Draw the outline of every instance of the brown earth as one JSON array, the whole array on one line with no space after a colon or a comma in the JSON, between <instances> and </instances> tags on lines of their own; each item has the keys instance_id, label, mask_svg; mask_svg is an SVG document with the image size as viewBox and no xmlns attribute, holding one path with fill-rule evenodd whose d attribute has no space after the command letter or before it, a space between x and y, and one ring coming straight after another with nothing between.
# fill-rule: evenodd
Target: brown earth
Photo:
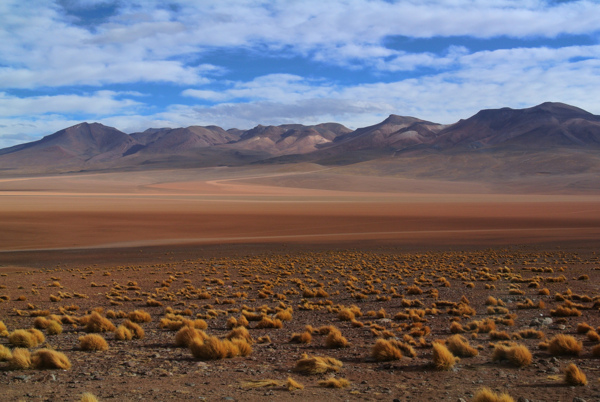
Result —
<instances>
[{"instance_id":1,"label":"brown earth","mask_svg":"<svg viewBox=\"0 0 600 402\"><path fill-rule=\"evenodd\" d=\"M111 346L107 352L84 352L78 348L83 326L63 323L64 333L45 336L48 345L66 354L74 366L69 370L9 370L6 363L0 363L0 392L4 400L78 400L83 392L90 391L103 400L165 400L169 399L250 400L467 400L483 385L531 400L599 399L598 360L591 352L596 343L576 332L577 324L585 321L594 328L600 325L597 307L600 263L596 254L600 238L600 200L598 195L508 194L492 193L485 184L425 181L340 174L314 165L236 169L225 168L20 178L0 180L0 295L10 299L0 303L0 318L10 330L33 327L32 310L47 310L63 319L66 314L79 319L93 308L129 312L140 308L150 313L153 321L143 324L145 339L116 342L112 333L103 334ZM449 338L451 313L439 301L459 303L464 294L477 315L461 317L461 324L493 317L498 330L514 334L531 326L533 318L553 318L552 325L533 325L549 339L559 333L571 334L584 343L580 357L554 357L539 347L540 339L518 339L533 352L533 364L519 369L493 359L489 333L464 334L480 351L477 357L463 358L450 372L433 369L431 341ZM225 336L227 318L240 316L242 309L272 313L280 306L293 307L293 320L283 322L283 329L258 329L251 321L252 355L205 362L195 359L187 349L174 347L175 332L158 327L168 307L206 319L208 335ZM292 371L302 354L337 357L344 365L335 377L351 380L349 388L328 390L317 385L332 374L307 376ZM371 358L371 348L385 330L401 339L412 332L417 356L379 363ZM289 344L290 336L308 326L336 325L351 344L343 349L326 349L324 335L313 334L312 344ZM290 375L306 387L293 393L280 387L249 389L241 382L260 379L284 380ZM561 371L572 361L587 374L589 384L583 388L563 385ZM339 319L337 310L356 304L362 312L362 329ZM582 316L555 317L550 312L565 303L577 303ZM489 294L504 301L508 313L487 314L485 302ZM395 318L397 313L429 309L421 323ZM304 289L324 288L328 297L304 297ZM522 310L516 306L527 298L546 307ZM418 325L430 327L431 333L419 340ZM418 284L424 294L408 295L408 286ZM162 307L147 307L148 297L161 301ZM513 326L499 323L508 314L513 314ZM269 334L272 343L258 344L256 339ZM59 309L73 305L79 309L62 314ZM419 300L422 306L406 307L410 300ZM210 299L198 299L199 292L209 292ZM540 288L549 288L550 295L538 295ZM441 277L447 278L450 287L441 286ZM519 286L523 295L509 291ZM376 315L383 307L387 318ZM49 301L60 293L61 301Z\"/></svg>"}]
</instances>

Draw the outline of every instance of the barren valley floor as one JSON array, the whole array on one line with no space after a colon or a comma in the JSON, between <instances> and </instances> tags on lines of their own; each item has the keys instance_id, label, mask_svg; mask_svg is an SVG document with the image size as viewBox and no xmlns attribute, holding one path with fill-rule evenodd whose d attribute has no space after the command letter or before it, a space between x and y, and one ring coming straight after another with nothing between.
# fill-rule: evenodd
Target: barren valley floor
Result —
<instances>
[{"instance_id":1,"label":"barren valley floor","mask_svg":"<svg viewBox=\"0 0 600 402\"><path fill-rule=\"evenodd\" d=\"M9 332L39 326L46 338L30 353L45 345L66 354L73 367L69 370L13 370L10 362L0 362L0 392L8 399L78 400L83 392L92 392L102 400L262 399L295 400L468 400L483 386L532 400L600 399L599 361L594 348L600 341L579 326L585 322L594 332L600 324L598 314L600 262L596 254L600 239L600 194L501 193L482 183L418 181L410 179L348 175L314 165L245 168L224 168L84 174L0 179L0 318ZM243 316L249 318L250 355L214 360L196 359L188 348L175 346L179 327L205 321L204 334L224 339ZM143 339L117 340L112 330L101 334L109 343L108 351L83 351L80 344L94 309L118 327L138 309L149 313L150 321L139 322L145 333ZM450 340L452 320L460 323L463 338L479 351L476 356L462 358L448 372L434 369L433 340ZM510 341L527 346L532 354L532 363L518 369L510 360L494 360L494 347ZM294 370L303 354L333 357L343 363L322 374L308 375ZM372 351L379 339L397 339L409 346L398 359L382 359ZM558 334L573 336L582 346L578 354L556 354L550 345ZM573 362L587 374L588 386L565 386L562 371ZM317 383L332 376L348 379L352 384L342 389L324 388ZM49 334L39 316L61 322L62 334ZM349 343L335 348L329 339L332 324ZM310 332L311 343L290 343L292 335ZM284 381L290 376L306 388L289 392ZM259 324L263 318L281 318L282 329ZM258 389L252 380L276 379L273 385ZM1 337L0 344L12 348L8 337ZM353 321L343 317L346 309L353 311Z\"/></svg>"}]
</instances>

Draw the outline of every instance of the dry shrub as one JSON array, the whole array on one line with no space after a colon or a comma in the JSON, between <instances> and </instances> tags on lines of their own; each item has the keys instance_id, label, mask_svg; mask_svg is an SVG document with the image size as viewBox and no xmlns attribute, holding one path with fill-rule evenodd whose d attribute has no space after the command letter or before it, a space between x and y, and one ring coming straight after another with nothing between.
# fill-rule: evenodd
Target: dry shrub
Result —
<instances>
[{"instance_id":1,"label":"dry shrub","mask_svg":"<svg viewBox=\"0 0 600 402\"><path fill-rule=\"evenodd\" d=\"M564 380L566 384L574 386L583 386L587 385L587 379L585 375L575 364L571 363L565 370L565 375Z\"/></svg>"},{"instance_id":2,"label":"dry shrub","mask_svg":"<svg viewBox=\"0 0 600 402\"><path fill-rule=\"evenodd\" d=\"M281 382L277 380L267 379L263 379L265 380L252 380L242 381L240 385L244 388L250 388L254 389L255 388L276 387L281 386Z\"/></svg>"},{"instance_id":3,"label":"dry shrub","mask_svg":"<svg viewBox=\"0 0 600 402\"><path fill-rule=\"evenodd\" d=\"M6 336L8 335L8 331L6 326L1 320L0 323L0 336Z\"/></svg>"},{"instance_id":4,"label":"dry shrub","mask_svg":"<svg viewBox=\"0 0 600 402\"><path fill-rule=\"evenodd\" d=\"M34 327L38 329L46 329L49 324L49 320L44 317L40 316L38 316L34 321Z\"/></svg>"},{"instance_id":5,"label":"dry shrub","mask_svg":"<svg viewBox=\"0 0 600 402\"><path fill-rule=\"evenodd\" d=\"M29 350L24 348L15 348L12 352L12 356L10 360L8 365L10 369L15 370L20 370L29 369L33 367Z\"/></svg>"},{"instance_id":6,"label":"dry shrub","mask_svg":"<svg viewBox=\"0 0 600 402\"><path fill-rule=\"evenodd\" d=\"M424 292L416 285L411 285L413 286L409 286L406 290L406 293L409 295L420 295Z\"/></svg>"},{"instance_id":7,"label":"dry shrub","mask_svg":"<svg viewBox=\"0 0 600 402\"><path fill-rule=\"evenodd\" d=\"M115 339L123 341L124 340L130 340L134 337L132 333L128 328L123 325L119 325L115 331L114 333L115 335Z\"/></svg>"},{"instance_id":8,"label":"dry shrub","mask_svg":"<svg viewBox=\"0 0 600 402\"><path fill-rule=\"evenodd\" d=\"M460 335L453 335L447 340L446 345L450 352L456 356L463 357L471 357L476 356L480 353L476 349L469 345L469 343L467 339Z\"/></svg>"},{"instance_id":9,"label":"dry shrub","mask_svg":"<svg viewBox=\"0 0 600 402\"><path fill-rule=\"evenodd\" d=\"M355 315L351 309L347 308L344 308L340 310L338 314L338 318L342 321L351 321L355 319Z\"/></svg>"},{"instance_id":10,"label":"dry shrub","mask_svg":"<svg viewBox=\"0 0 600 402\"><path fill-rule=\"evenodd\" d=\"M398 344L392 340L380 339L376 339L376 342L372 349L371 353L373 358L378 361L386 361L399 360L403 357L402 351Z\"/></svg>"},{"instance_id":11,"label":"dry shrub","mask_svg":"<svg viewBox=\"0 0 600 402\"><path fill-rule=\"evenodd\" d=\"M32 348L38 346L39 342L36 336L30 332L26 330L18 329L9 334L8 339L9 343L17 347L26 348Z\"/></svg>"},{"instance_id":12,"label":"dry shrub","mask_svg":"<svg viewBox=\"0 0 600 402\"><path fill-rule=\"evenodd\" d=\"M349 344L348 340L342 335L340 331L336 329L335 331L330 331L326 338L325 343L326 347L329 348L340 348L347 347Z\"/></svg>"},{"instance_id":13,"label":"dry shrub","mask_svg":"<svg viewBox=\"0 0 600 402\"><path fill-rule=\"evenodd\" d=\"M579 323L577 326L576 331L578 334L585 334L590 331L594 330L594 328L588 324L584 322L583 323Z\"/></svg>"},{"instance_id":14,"label":"dry shrub","mask_svg":"<svg viewBox=\"0 0 600 402\"><path fill-rule=\"evenodd\" d=\"M123 322L123 326L124 326L132 333L134 338L139 339L143 339L145 336L145 332L143 328L140 325L130 321L131 320L126 320Z\"/></svg>"},{"instance_id":15,"label":"dry shrub","mask_svg":"<svg viewBox=\"0 0 600 402\"><path fill-rule=\"evenodd\" d=\"M209 337L202 331L191 327L185 326L180 329L176 334L175 339L175 346L180 347L184 347L188 348L194 340L198 340L203 341Z\"/></svg>"},{"instance_id":16,"label":"dry shrub","mask_svg":"<svg viewBox=\"0 0 600 402\"><path fill-rule=\"evenodd\" d=\"M595 357L600 357L600 344L596 345L592 348L592 356Z\"/></svg>"},{"instance_id":17,"label":"dry shrub","mask_svg":"<svg viewBox=\"0 0 600 402\"><path fill-rule=\"evenodd\" d=\"M299 390L304 389L304 385L301 384L290 377L288 377L286 381L286 385L285 385L288 390L288 391Z\"/></svg>"},{"instance_id":18,"label":"dry shrub","mask_svg":"<svg viewBox=\"0 0 600 402\"><path fill-rule=\"evenodd\" d=\"M65 354L54 350L44 348L36 351L31 358L33 366L37 369L58 369L67 370L71 368L71 364L69 360Z\"/></svg>"},{"instance_id":19,"label":"dry shrub","mask_svg":"<svg viewBox=\"0 0 600 402\"><path fill-rule=\"evenodd\" d=\"M91 394L93 393L86 392L84 393L83 393L81 398L80 401L81 402L98 402L98 400L95 395Z\"/></svg>"},{"instance_id":20,"label":"dry shrub","mask_svg":"<svg viewBox=\"0 0 600 402\"><path fill-rule=\"evenodd\" d=\"M576 340L573 336L561 334L558 334L548 342L548 351L553 355L569 355L578 356L581 351L583 346L581 342Z\"/></svg>"},{"instance_id":21,"label":"dry shrub","mask_svg":"<svg viewBox=\"0 0 600 402\"><path fill-rule=\"evenodd\" d=\"M541 331L540 331L533 329L524 329L526 330L522 330L517 333L521 338L532 339L541 339L545 337L545 334Z\"/></svg>"},{"instance_id":22,"label":"dry shrub","mask_svg":"<svg viewBox=\"0 0 600 402\"><path fill-rule=\"evenodd\" d=\"M190 349L194 357L203 360L216 360L240 356L248 356L252 351L251 346L243 339L235 338L231 340L221 340L216 337L212 336L206 339L202 342L197 339L193 340L190 345Z\"/></svg>"},{"instance_id":23,"label":"dry shrub","mask_svg":"<svg viewBox=\"0 0 600 402\"><path fill-rule=\"evenodd\" d=\"M11 350L3 345L0 344L0 362L9 360L13 357L12 356Z\"/></svg>"},{"instance_id":24,"label":"dry shrub","mask_svg":"<svg viewBox=\"0 0 600 402\"><path fill-rule=\"evenodd\" d=\"M252 348L250 343L245 339L241 338L234 338L230 341L237 349L237 353L230 357L234 357L238 355L241 356L245 357L249 356L252 352ZM234 350L233 347L232 350Z\"/></svg>"},{"instance_id":25,"label":"dry shrub","mask_svg":"<svg viewBox=\"0 0 600 402\"><path fill-rule=\"evenodd\" d=\"M238 326L237 320L235 317L231 317L227 320L226 324L226 328L230 329L234 328Z\"/></svg>"},{"instance_id":26,"label":"dry shrub","mask_svg":"<svg viewBox=\"0 0 600 402\"><path fill-rule=\"evenodd\" d=\"M434 366L437 370L441 370L446 371L450 370L460 359L456 357L449 351L447 347L437 342L432 343L433 349L433 362Z\"/></svg>"},{"instance_id":27,"label":"dry shrub","mask_svg":"<svg viewBox=\"0 0 600 402\"><path fill-rule=\"evenodd\" d=\"M462 326L459 322L453 321L451 324L450 328L450 332L454 334L457 334L465 332L464 328Z\"/></svg>"},{"instance_id":28,"label":"dry shrub","mask_svg":"<svg viewBox=\"0 0 600 402\"><path fill-rule=\"evenodd\" d=\"M594 330L592 330L588 332L587 331L586 335L589 341L596 342L600 342L600 335Z\"/></svg>"},{"instance_id":29,"label":"dry shrub","mask_svg":"<svg viewBox=\"0 0 600 402\"><path fill-rule=\"evenodd\" d=\"M275 315L275 318L280 320L283 321L291 321L292 319L292 311L291 309L288 309L280 311Z\"/></svg>"},{"instance_id":30,"label":"dry shrub","mask_svg":"<svg viewBox=\"0 0 600 402\"><path fill-rule=\"evenodd\" d=\"M257 343L260 344L272 343L270 338L269 335L264 335L266 336L262 336L257 339Z\"/></svg>"},{"instance_id":31,"label":"dry shrub","mask_svg":"<svg viewBox=\"0 0 600 402\"><path fill-rule=\"evenodd\" d=\"M514 400L509 394L505 393L494 393L491 389L487 387L482 387L484 388L479 389L472 400L472 402L514 402Z\"/></svg>"},{"instance_id":32,"label":"dry shrub","mask_svg":"<svg viewBox=\"0 0 600 402\"><path fill-rule=\"evenodd\" d=\"M230 340L235 339L243 339L250 343L253 341L251 336L247 328L245 327L237 327L232 330L227 334L226 338Z\"/></svg>"},{"instance_id":33,"label":"dry shrub","mask_svg":"<svg viewBox=\"0 0 600 402\"><path fill-rule=\"evenodd\" d=\"M551 316L563 317L574 316L580 316L582 315L581 311L574 307L573 308L564 306L558 306L555 310L551 310L550 313Z\"/></svg>"},{"instance_id":34,"label":"dry shrub","mask_svg":"<svg viewBox=\"0 0 600 402\"><path fill-rule=\"evenodd\" d=\"M150 314L142 310L136 310L134 311L129 313L127 317L131 321L135 323L144 323L151 322L151 318Z\"/></svg>"},{"instance_id":35,"label":"dry shrub","mask_svg":"<svg viewBox=\"0 0 600 402\"><path fill-rule=\"evenodd\" d=\"M330 378L326 380L323 380L318 382L319 386L325 387L328 388L343 388L348 387L351 383L347 379L341 378L337 379L333 377Z\"/></svg>"},{"instance_id":36,"label":"dry shrub","mask_svg":"<svg viewBox=\"0 0 600 402\"><path fill-rule=\"evenodd\" d=\"M276 318L273 319L269 317L264 316L258 323L256 327L257 329L274 328L278 329L283 327L283 325L282 321Z\"/></svg>"},{"instance_id":37,"label":"dry shrub","mask_svg":"<svg viewBox=\"0 0 600 402\"><path fill-rule=\"evenodd\" d=\"M317 374L321 374L332 371L337 372L343 366L342 362L334 358L328 357L313 356L311 357L305 354L303 354L301 359L297 361L294 370L301 373L309 375Z\"/></svg>"},{"instance_id":38,"label":"dry shrub","mask_svg":"<svg viewBox=\"0 0 600 402\"><path fill-rule=\"evenodd\" d=\"M102 316L97 312L92 312L92 314L88 317L87 322L85 325L85 331L88 332L95 333L108 332L112 332L116 330L115 325L111 321L106 318Z\"/></svg>"},{"instance_id":39,"label":"dry shrub","mask_svg":"<svg viewBox=\"0 0 600 402\"><path fill-rule=\"evenodd\" d=\"M85 351L104 351L108 349L108 344L104 338L100 335L96 334L89 334L79 338L80 348Z\"/></svg>"},{"instance_id":40,"label":"dry shrub","mask_svg":"<svg viewBox=\"0 0 600 402\"><path fill-rule=\"evenodd\" d=\"M248 319L243 315L237 320L238 327L239 326L248 327L249 323Z\"/></svg>"},{"instance_id":41,"label":"dry shrub","mask_svg":"<svg viewBox=\"0 0 600 402\"><path fill-rule=\"evenodd\" d=\"M52 320L50 320L48 325L46 329L47 334L52 335L57 335L62 333L63 332L63 328L59 322Z\"/></svg>"},{"instance_id":42,"label":"dry shrub","mask_svg":"<svg viewBox=\"0 0 600 402\"><path fill-rule=\"evenodd\" d=\"M45 341L45 337L43 333L37 329L33 328L31 328L27 330L29 332L34 336L38 343L39 344L43 343Z\"/></svg>"},{"instance_id":43,"label":"dry shrub","mask_svg":"<svg viewBox=\"0 0 600 402\"><path fill-rule=\"evenodd\" d=\"M507 360L513 365L517 367L524 367L532 363L532 355L528 348L524 345L512 345L508 346L504 345L496 345L491 359L495 361L500 360Z\"/></svg>"},{"instance_id":44,"label":"dry shrub","mask_svg":"<svg viewBox=\"0 0 600 402\"><path fill-rule=\"evenodd\" d=\"M511 338L510 334L508 332L504 331L491 331L489 334L491 340L510 340Z\"/></svg>"},{"instance_id":45,"label":"dry shrub","mask_svg":"<svg viewBox=\"0 0 600 402\"><path fill-rule=\"evenodd\" d=\"M312 342L312 336L310 332L306 331L302 333L294 333L291 338L289 342L291 343L295 343L308 344Z\"/></svg>"}]
</instances>

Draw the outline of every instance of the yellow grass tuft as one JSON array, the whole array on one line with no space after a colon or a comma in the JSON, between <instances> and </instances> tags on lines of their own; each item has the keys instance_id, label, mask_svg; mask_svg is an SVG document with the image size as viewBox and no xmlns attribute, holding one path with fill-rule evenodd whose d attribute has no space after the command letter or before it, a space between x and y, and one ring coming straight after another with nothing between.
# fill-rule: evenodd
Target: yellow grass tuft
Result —
<instances>
[{"instance_id":1,"label":"yellow grass tuft","mask_svg":"<svg viewBox=\"0 0 600 402\"><path fill-rule=\"evenodd\" d=\"M31 358L33 366L37 369L58 369L67 370L71 368L71 364L69 360L65 354L54 350L44 348L36 351Z\"/></svg>"},{"instance_id":2,"label":"yellow grass tuft","mask_svg":"<svg viewBox=\"0 0 600 402\"><path fill-rule=\"evenodd\" d=\"M290 391L299 390L304 389L304 385L294 380L293 378L289 377L288 377L285 385L289 392Z\"/></svg>"},{"instance_id":3,"label":"yellow grass tuft","mask_svg":"<svg viewBox=\"0 0 600 402\"><path fill-rule=\"evenodd\" d=\"M142 310L136 310L134 311L129 313L127 317L131 321L135 323L144 323L151 322L151 318L150 314Z\"/></svg>"},{"instance_id":4,"label":"yellow grass tuft","mask_svg":"<svg viewBox=\"0 0 600 402\"><path fill-rule=\"evenodd\" d=\"M226 338L230 340L235 339L243 339L250 343L253 341L251 336L247 328L245 327L238 327L233 329L227 334Z\"/></svg>"},{"instance_id":5,"label":"yellow grass tuft","mask_svg":"<svg viewBox=\"0 0 600 402\"><path fill-rule=\"evenodd\" d=\"M312 339L312 336L310 332L306 331L302 333L294 333L291 338L289 342L292 343L296 343L307 344L311 343Z\"/></svg>"},{"instance_id":6,"label":"yellow grass tuft","mask_svg":"<svg viewBox=\"0 0 600 402\"><path fill-rule=\"evenodd\" d=\"M50 320L48 326L46 327L46 331L48 335L57 335L62 333L63 332L63 328L60 323L54 320Z\"/></svg>"},{"instance_id":7,"label":"yellow grass tuft","mask_svg":"<svg viewBox=\"0 0 600 402\"><path fill-rule=\"evenodd\" d=\"M38 346L39 342L36 336L31 332L26 330L18 329L9 334L8 339L9 343L17 347L28 348L32 348Z\"/></svg>"},{"instance_id":8,"label":"yellow grass tuft","mask_svg":"<svg viewBox=\"0 0 600 402\"><path fill-rule=\"evenodd\" d=\"M325 340L325 344L327 348L343 348L348 346L349 344L348 340L344 337L338 329L330 331Z\"/></svg>"},{"instance_id":9,"label":"yellow grass tuft","mask_svg":"<svg viewBox=\"0 0 600 402\"><path fill-rule=\"evenodd\" d=\"M184 326L176 333L175 338L175 346L180 347L184 347L189 348L192 342L195 340L203 341L209 337L201 330L198 330L192 327Z\"/></svg>"},{"instance_id":10,"label":"yellow grass tuft","mask_svg":"<svg viewBox=\"0 0 600 402\"><path fill-rule=\"evenodd\" d=\"M123 323L123 327L124 326L132 333L134 338L139 339L143 339L145 336L145 332L141 326L129 320L125 320Z\"/></svg>"},{"instance_id":11,"label":"yellow grass tuft","mask_svg":"<svg viewBox=\"0 0 600 402\"><path fill-rule=\"evenodd\" d=\"M110 332L114 332L116 329L115 325L111 321L104 317L99 314L99 313L94 311L87 319L87 322L85 326L85 331L93 333Z\"/></svg>"},{"instance_id":12,"label":"yellow grass tuft","mask_svg":"<svg viewBox=\"0 0 600 402\"><path fill-rule=\"evenodd\" d=\"M283 327L283 325L282 321L276 318L273 319L269 317L264 316L258 323L256 327L257 329L274 328L278 329Z\"/></svg>"},{"instance_id":13,"label":"yellow grass tuft","mask_svg":"<svg viewBox=\"0 0 600 402\"><path fill-rule=\"evenodd\" d=\"M513 365L517 367L524 367L532 363L532 355L528 348L524 345L512 345L508 346L504 345L496 345L491 359L495 361L500 360L507 360Z\"/></svg>"},{"instance_id":14,"label":"yellow grass tuft","mask_svg":"<svg viewBox=\"0 0 600 402\"><path fill-rule=\"evenodd\" d=\"M330 379L319 381L318 383L320 386L328 388L343 388L348 387L351 383L347 379L341 378L337 379L333 377L329 378Z\"/></svg>"},{"instance_id":15,"label":"yellow grass tuft","mask_svg":"<svg viewBox=\"0 0 600 402\"><path fill-rule=\"evenodd\" d=\"M9 362L9 368L13 370L20 370L29 369L33 367L29 350L24 348L15 348L12 352L12 356Z\"/></svg>"},{"instance_id":16,"label":"yellow grass tuft","mask_svg":"<svg viewBox=\"0 0 600 402\"><path fill-rule=\"evenodd\" d=\"M84 392L81 397L80 402L98 402L98 400L96 396L91 393L88 392Z\"/></svg>"},{"instance_id":17,"label":"yellow grass tuft","mask_svg":"<svg viewBox=\"0 0 600 402\"><path fill-rule=\"evenodd\" d=\"M104 351L109 348L108 344L104 338L100 335L96 334L89 334L79 338L80 344L80 348L85 351Z\"/></svg>"},{"instance_id":18,"label":"yellow grass tuft","mask_svg":"<svg viewBox=\"0 0 600 402\"><path fill-rule=\"evenodd\" d=\"M460 359L456 357L449 351L447 347L437 342L432 343L433 349L433 363L436 369L446 371L450 370Z\"/></svg>"},{"instance_id":19,"label":"yellow grass tuft","mask_svg":"<svg viewBox=\"0 0 600 402\"><path fill-rule=\"evenodd\" d=\"M13 357L12 356L11 350L3 345L0 345L0 362L9 360Z\"/></svg>"},{"instance_id":20,"label":"yellow grass tuft","mask_svg":"<svg viewBox=\"0 0 600 402\"><path fill-rule=\"evenodd\" d=\"M571 363L565 370L565 375L564 380L566 384L574 386L583 386L587 385L587 379L585 375L575 364Z\"/></svg>"},{"instance_id":21,"label":"yellow grass tuft","mask_svg":"<svg viewBox=\"0 0 600 402\"><path fill-rule=\"evenodd\" d=\"M118 340L130 340L134 337L132 333L128 328L123 325L119 325L117 328L114 333L115 335L115 339Z\"/></svg>"},{"instance_id":22,"label":"yellow grass tuft","mask_svg":"<svg viewBox=\"0 0 600 402\"><path fill-rule=\"evenodd\" d=\"M456 356L463 357L471 357L476 356L480 353L476 349L469 345L469 343L467 339L460 335L453 335L447 340L446 345L450 352Z\"/></svg>"},{"instance_id":23,"label":"yellow grass tuft","mask_svg":"<svg viewBox=\"0 0 600 402\"><path fill-rule=\"evenodd\" d=\"M472 400L472 402L514 402L514 400L509 394L505 393L497 393L493 392L489 387L485 387L480 389L479 389Z\"/></svg>"},{"instance_id":24,"label":"yellow grass tuft","mask_svg":"<svg viewBox=\"0 0 600 402\"><path fill-rule=\"evenodd\" d=\"M556 355L569 355L578 356L581 351L583 346L581 342L576 340L573 336L561 334L558 334L549 341L548 346L548 350L551 354Z\"/></svg>"},{"instance_id":25,"label":"yellow grass tuft","mask_svg":"<svg viewBox=\"0 0 600 402\"><path fill-rule=\"evenodd\" d=\"M259 388L274 387L278 387L282 385L281 381L270 379L264 379L262 380L251 380L241 381L241 386L244 388Z\"/></svg>"},{"instance_id":26,"label":"yellow grass tuft","mask_svg":"<svg viewBox=\"0 0 600 402\"><path fill-rule=\"evenodd\" d=\"M372 355L375 360L380 361L386 361L399 360L403 357L402 351L394 341L392 341L380 338L381 339L377 339L375 344L372 348Z\"/></svg>"},{"instance_id":27,"label":"yellow grass tuft","mask_svg":"<svg viewBox=\"0 0 600 402\"><path fill-rule=\"evenodd\" d=\"M309 356L304 354L301 359L297 361L295 366L294 371L309 375L326 373L327 372L333 371L337 372L343 366L342 362L336 359L329 357Z\"/></svg>"}]
</instances>

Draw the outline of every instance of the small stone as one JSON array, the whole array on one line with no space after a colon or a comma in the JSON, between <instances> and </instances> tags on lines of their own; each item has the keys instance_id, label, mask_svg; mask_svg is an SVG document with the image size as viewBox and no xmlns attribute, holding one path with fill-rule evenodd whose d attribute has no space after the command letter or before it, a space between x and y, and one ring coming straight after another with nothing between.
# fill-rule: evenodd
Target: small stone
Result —
<instances>
[{"instance_id":1,"label":"small stone","mask_svg":"<svg viewBox=\"0 0 600 402\"><path fill-rule=\"evenodd\" d=\"M552 324L553 322L552 318L548 317L547 317L543 319L542 320L541 324L547 326Z\"/></svg>"},{"instance_id":2,"label":"small stone","mask_svg":"<svg viewBox=\"0 0 600 402\"><path fill-rule=\"evenodd\" d=\"M552 374L556 374L560 373L560 370L556 367L551 367L547 372Z\"/></svg>"},{"instance_id":3,"label":"small stone","mask_svg":"<svg viewBox=\"0 0 600 402\"><path fill-rule=\"evenodd\" d=\"M573 402L586 402L586 400L582 398L576 397L574 397L573 400Z\"/></svg>"},{"instance_id":4,"label":"small stone","mask_svg":"<svg viewBox=\"0 0 600 402\"><path fill-rule=\"evenodd\" d=\"M529 400L521 396L521 397L518 398L517 402L529 402Z\"/></svg>"}]
</instances>

